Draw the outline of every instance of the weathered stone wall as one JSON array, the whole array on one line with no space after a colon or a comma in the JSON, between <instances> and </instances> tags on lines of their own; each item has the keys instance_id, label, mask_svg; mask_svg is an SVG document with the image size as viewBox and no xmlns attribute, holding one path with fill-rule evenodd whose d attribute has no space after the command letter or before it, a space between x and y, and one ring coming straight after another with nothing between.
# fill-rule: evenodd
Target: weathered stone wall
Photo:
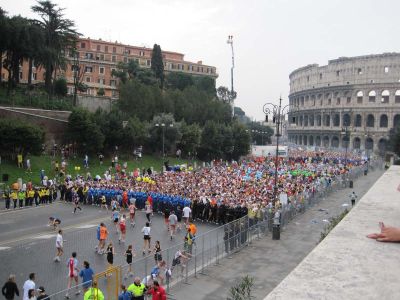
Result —
<instances>
[{"instance_id":1,"label":"weathered stone wall","mask_svg":"<svg viewBox=\"0 0 400 300\"><path fill-rule=\"evenodd\" d=\"M117 100L107 97L96 96L84 95L79 95L77 101L77 105L81 107L85 108L91 112L95 112L98 108L100 108L105 111L109 112L112 106L112 104Z\"/></svg>"},{"instance_id":2,"label":"weathered stone wall","mask_svg":"<svg viewBox=\"0 0 400 300\"><path fill-rule=\"evenodd\" d=\"M69 121L62 119L71 112L49 111L34 109L32 110L24 108L18 108L4 107L0 106L0 118L6 118L17 119L22 120L28 123L37 125L42 128L45 132L45 142L48 147L52 147L54 143L58 144L62 143L67 126L68 122Z\"/></svg>"}]
</instances>

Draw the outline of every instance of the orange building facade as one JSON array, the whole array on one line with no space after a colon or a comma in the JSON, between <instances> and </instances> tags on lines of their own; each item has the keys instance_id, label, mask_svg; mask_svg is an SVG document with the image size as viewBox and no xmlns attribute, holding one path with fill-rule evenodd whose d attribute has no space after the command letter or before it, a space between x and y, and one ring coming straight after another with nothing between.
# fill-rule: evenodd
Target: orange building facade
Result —
<instances>
[{"instance_id":1,"label":"orange building facade","mask_svg":"<svg viewBox=\"0 0 400 300\"><path fill-rule=\"evenodd\" d=\"M118 78L111 75L113 70L117 69L117 63L122 62L126 63L132 60L136 60L141 68L151 68L151 62L152 48L133 46L118 43L114 43L101 40L95 40L88 38L80 38L77 43L77 49L79 56L79 65L83 73L82 83L86 84L88 87L86 94L96 96L101 87L104 91L106 97L118 98ZM209 76L213 78L219 77L214 66L203 65L202 61L195 63L184 60L184 54L167 51L162 51L165 72L181 72L192 75L199 76ZM57 71L57 77L62 76L66 78L68 85L68 93L71 94L75 91L73 86L74 78L74 60L71 53L66 53L67 63L66 69ZM32 84L44 82L45 71L42 67L34 68L32 74ZM28 61L24 61L20 69L20 83L28 83ZM8 71L0 66L3 80L8 78Z\"/></svg>"}]
</instances>

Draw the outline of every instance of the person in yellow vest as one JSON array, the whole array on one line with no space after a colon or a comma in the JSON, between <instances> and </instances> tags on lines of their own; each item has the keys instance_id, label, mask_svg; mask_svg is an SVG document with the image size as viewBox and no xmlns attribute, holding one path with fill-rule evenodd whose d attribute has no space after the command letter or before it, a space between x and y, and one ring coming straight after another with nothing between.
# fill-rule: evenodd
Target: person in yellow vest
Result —
<instances>
[{"instance_id":1,"label":"person in yellow vest","mask_svg":"<svg viewBox=\"0 0 400 300\"><path fill-rule=\"evenodd\" d=\"M143 283L141 281L139 277L137 277L134 279L134 283L129 286L127 290L132 293L133 297L132 299L135 300L143 300L146 290L146 285Z\"/></svg>"},{"instance_id":2,"label":"person in yellow vest","mask_svg":"<svg viewBox=\"0 0 400 300\"><path fill-rule=\"evenodd\" d=\"M33 205L34 191L35 190L31 189L27 191L27 201L29 206L32 206Z\"/></svg>"},{"instance_id":3,"label":"person in yellow vest","mask_svg":"<svg viewBox=\"0 0 400 300\"><path fill-rule=\"evenodd\" d=\"M19 208L22 208L23 206L24 201L26 197L25 192L21 190L18 192Z\"/></svg>"},{"instance_id":4,"label":"person in yellow vest","mask_svg":"<svg viewBox=\"0 0 400 300\"><path fill-rule=\"evenodd\" d=\"M22 153L19 153L17 156L17 164L18 168L23 168L23 158Z\"/></svg>"},{"instance_id":5,"label":"person in yellow vest","mask_svg":"<svg viewBox=\"0 0 400 300\"><path fill-rule=\"evenodd\" d=\"M17 191L13 189L11 193L11 198L13 202L13 207L15 210L17 206L17 202L18 196Z\"/></svg>"},{"instance_id":6,"label":"person in yellow vest","mask_svg":"<svg viewBox=\"0 0 400 300\"><path fill-rule=\"evenodd\" d=\"M93 280L92 287L87 290L84 295L84 300L105 300L104 295L101 290L97 287L97 282Z\"/></svg>"}]
</instances>

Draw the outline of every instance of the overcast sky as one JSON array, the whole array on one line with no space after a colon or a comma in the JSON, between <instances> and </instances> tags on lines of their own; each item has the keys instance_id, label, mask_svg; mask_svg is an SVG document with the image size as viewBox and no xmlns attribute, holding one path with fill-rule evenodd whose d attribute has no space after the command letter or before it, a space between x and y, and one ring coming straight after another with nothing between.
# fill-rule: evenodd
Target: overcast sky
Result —
<instances>
[{"instance_id":1,"label":"overcast sky","mask_svg":"<svg viewBox=\"0 0 400 300\"><path fill-rule=\"evenodd\" d=\"M226 42L228 35L233 35L235 56L234 85L238 95L235 105L240 107L250 116L259 120L263 119L262 107L265 102L277 102L281 94L286 103L289 90L289 73L299 67L313 63L324 65L331 59L343 56L353 56L389 52L398 52L400 47L400 19L398 15L400 8L400 1L392 0L280 0L139 0L53 0L66 9L65 13L67 17L75 21L77 28L85 37L122 42L127 44L152 47L154 43L160 44L162 49L184 53L185 59L196 62L201 59L205 64L216 66L219 74L217 85L230 86L231 49ZM35 0L0 0L0 6L11 15L20 14L27 17L34 17L30 10L31 6L35 4Z\"/></svg>"}]
</instances>

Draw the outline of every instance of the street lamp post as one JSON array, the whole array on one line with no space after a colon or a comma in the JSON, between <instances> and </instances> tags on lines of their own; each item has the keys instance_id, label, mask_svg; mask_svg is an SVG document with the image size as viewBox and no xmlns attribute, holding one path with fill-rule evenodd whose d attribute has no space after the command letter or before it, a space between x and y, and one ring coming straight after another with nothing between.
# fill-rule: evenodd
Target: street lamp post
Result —
<instances>
[{"instance_id":1,"label":"street lamp post","mask_svg":"<svg viewBox=\"0 0 400 300\"><path fill-rule=\"evenodd\" d=\"M234 66L234 57L233 40L233 36L231 35L228 36L227 44L230 44L231 48L232 58L231 75L231 92L232 98L234 94L233 76ZM234 102L233 104L234 99L232 99L231 106L232 104L232 115L234 115Z\"/></svg>"},{"instance_id":2,"label":"street lamp post","mask_svg":"<svg viewBox=\"0 0 400 300\"><path fill-rule=\"evenodd\" d=\"M275 165L275 174L273 200L274 208L276 205L278 194L278 177L279 155L279 137L281 136L282 124L282 119L289 111L289 105L282 107L282 97L279 100L279 105L271 103L266 103L263 107L263 111L266 116L266 122L268 122L268 116L271 115L276 126L276 142Z\"/></svg>"},{"instance_id":3,"label":"street lamp post","mask_svg":"<svg viewBox=\"0 0 400 300\"><path fill-rule=\"evenodd\" d=\"M349 136L349 129L347 125L346 124L343 128L342 126L341 134L344 135L345 143L345 169L347 166L347 159L348 149L348 145L350 141Z\"/></svg>"},{"instance_id":4,"label":"street lamp post","mask_svg":"<svg viewBox=\"0 0 400 300\"><path fill-rule=\"evenodd\" d=\"M160 127L161 125L162 131L162 156L165 157L165 131L166 125L165 123L161 123L161 124L156 123L155 125L156 127ZM169 124L169 127L173 127L173 124Z\"/></svg>"}]
</instances>

